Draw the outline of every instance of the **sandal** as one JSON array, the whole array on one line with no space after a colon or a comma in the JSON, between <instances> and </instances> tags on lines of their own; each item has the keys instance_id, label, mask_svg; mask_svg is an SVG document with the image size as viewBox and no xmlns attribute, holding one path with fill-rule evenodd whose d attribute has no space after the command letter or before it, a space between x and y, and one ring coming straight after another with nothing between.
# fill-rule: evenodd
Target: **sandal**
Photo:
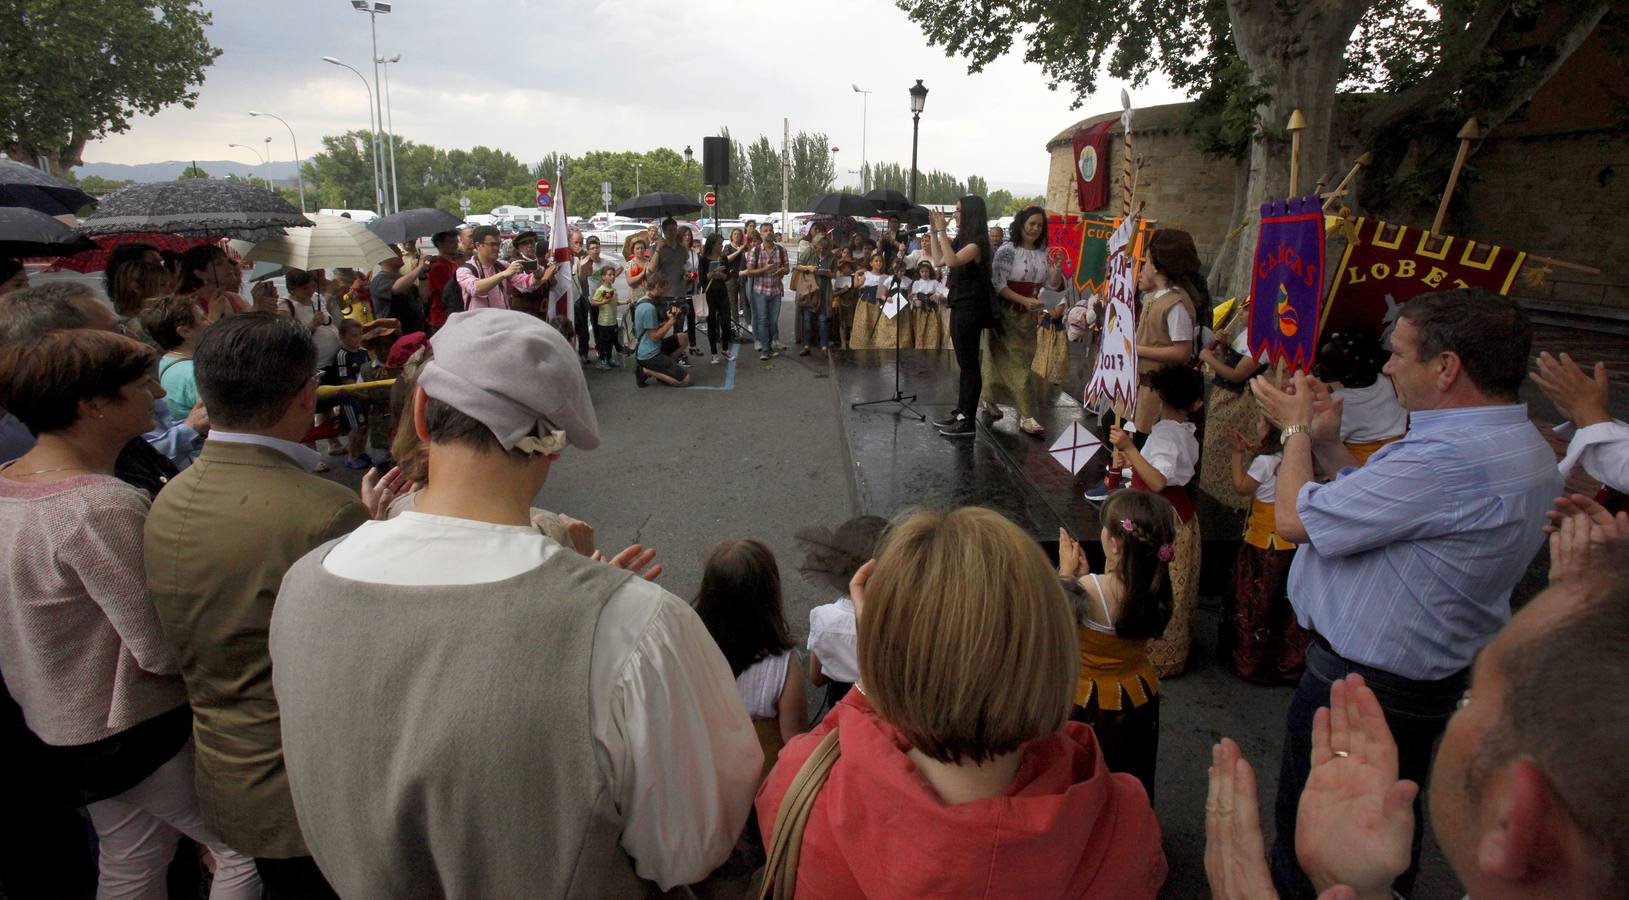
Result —
<instances>
[{"instance_id":1,"label":"sandal","mask_svg":"<svg viewBox=\"0 0 1629 900\"><path fill-rule=\"evenodd\" d=\"M1034 436L1039 436L1044 433L1044 429L1042 425L1032 417L1025 417L1019 421L1019 429L1025 433Z\"/></svg>"},{"instance_id":2,"label":"sandal","mask_svg":"<svg viewBox=\"0 0 1629 900\"><path fill-rule=\"evenodd\" d=\"M980 401L980 408L987 414L991 416L992 421L1000 420L1004 416L1004 412L1001 407L989 401Z\"/></svg>"},{"instance_id":3,"label":"sandal","mask_svg":"<svg viewBox=\"0 0 1629 900\"><path fill-rule=\"evenodd\" d=\"M328 473L332 471L331 467L324 462L319 462L312 471L315 474L321 474Z\"/></svg>"}]
</instances>

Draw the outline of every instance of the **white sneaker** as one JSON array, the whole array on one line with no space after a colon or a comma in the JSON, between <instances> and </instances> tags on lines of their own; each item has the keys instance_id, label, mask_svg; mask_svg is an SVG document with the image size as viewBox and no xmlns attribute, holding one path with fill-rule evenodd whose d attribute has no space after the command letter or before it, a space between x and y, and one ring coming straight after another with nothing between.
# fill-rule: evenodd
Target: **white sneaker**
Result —
<instances>
[{"instance_id":1,"label":"white sneaker","mask_svg":"<svg viewBox=\"0 0 1629 900\"><path fill-rule=\"evenodd\" d=\"M718 364L720 362L720 358L717 354L713 354L710 359L710 363L714 365Z\"/></svg>"},{"instance_id":2,"label":"white sneaker","mask_svg":"<svg viewBox=\"0 0 1629 900\"><path fill-rule=\"evenodd\" d=\"M737 358L735 353L729 351L725 351L722 355L725 360L733 362Z\"/></svg>"}]
</instances>

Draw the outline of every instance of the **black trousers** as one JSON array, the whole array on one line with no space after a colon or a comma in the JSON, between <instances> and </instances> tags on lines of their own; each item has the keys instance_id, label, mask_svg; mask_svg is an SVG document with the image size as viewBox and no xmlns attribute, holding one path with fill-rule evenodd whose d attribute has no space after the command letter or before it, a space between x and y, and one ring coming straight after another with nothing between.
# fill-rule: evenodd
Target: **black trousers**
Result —
<instances>
[{"instance_id":1,"label":"black trousers","mask_svg":"<svg viewBox=\"0 0 1629 900\"><path fill-rule=\"evenodd\" d=\"M323 875L312 857L304 856L284 859L255 858L256 869L262 881L266 900L339 900L338 895Z\"/></svg>"},{"instance_id":2,"label":"black trousers","mask_svg":"<svg viewBox=\"0 0 1629 900\"><path fill-rule=\"evenodd\" d=\"M980 361L980 339L988 319L987 311L956 307L951 308L950 331L955 357L960 371L959 380L957 411L970 419L975 415L982 388L982 375Z\"/></svg>"},{"instance_id":3,"label":"black trousers","mask_svg":"<svg viewBox=\"0 0 1629 900\"><path fill-rule=\"evenodd\" d=\"M590 344L591 312L591 305L586 297L577 299L574 305L574 329L579 355L584 357L588 356Z\"/></svg>"},{"instance_id":4,"label":"black trousers","mask_svg":"<svg viewBox=\"0 0 1629 900\"><path fill-rule=\"evenodd\" d=\"M707 325L707 335L711 354L716 355L728 351L732 342L732 324L727 293L723 291L716 292L717 296L711 290L706 296L708 308Z\"/></svg>"},{"instance_id":5,"label":"black trousers","mask_svg":"<svg viewBox=\"0 0 1629 900\"><path fill-rule=\"evenodd\" d=\"M1131 774L1143 784L1151 805L1155 797L1155 781L1159 732L1159 697L1157 693L1141 706L1133 706L1122 688L1121 711L1107 711L1100 709L1096 694L1089 699L1086 707L1075 706L1069 719L1091 726L1103 753L1104 761L1110 771Z\"/></svg>"},{"instance_id":6,"label":"black trousers","mask_svg":"<svg viewBox=\"0 0 1629 900\"><path fill-rule=\"evenodd\" d=\"M603 325L595 324L593 327L596 349L601 359L607 361L611 360L618 347L618 330L616 325Z\"/></svg>"}]
</instances>

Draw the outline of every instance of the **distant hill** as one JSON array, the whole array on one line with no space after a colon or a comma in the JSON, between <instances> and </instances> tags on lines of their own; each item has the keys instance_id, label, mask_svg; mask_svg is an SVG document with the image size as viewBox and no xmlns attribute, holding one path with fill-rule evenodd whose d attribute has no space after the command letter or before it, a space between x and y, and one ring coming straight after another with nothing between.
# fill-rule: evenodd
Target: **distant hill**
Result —
<instances>
[{"instance_id":1,"label":"distant hill","mask_svg":"<svg viewBox=\"0 0 1629 900\"><path fill-rule=\"evenodd\" d=\"M263 178L268 174L276 182L296 180L296 164L287 160L273 162L269 165L252 164L236 160L174 160L154 163L130 164L91 162L74 169L77 176L93 175L112 180L128 180L142 183L177 180L184 170L195 164L212 177L223 178L229 175Z\"/></svg>"}]
</instances>

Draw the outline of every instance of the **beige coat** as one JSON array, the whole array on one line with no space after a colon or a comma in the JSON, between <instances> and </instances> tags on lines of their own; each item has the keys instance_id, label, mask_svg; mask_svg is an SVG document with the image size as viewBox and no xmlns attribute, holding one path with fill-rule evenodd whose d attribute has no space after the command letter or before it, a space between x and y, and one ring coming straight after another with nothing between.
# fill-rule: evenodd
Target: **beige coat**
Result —
<instances>
[{"instance_id":1,"label":"beige coat","mask_svg":"<svg viewBox=\"0 0 1629 900\"><path fill-rule=\"evenodd\" d=\"M145 554L148 583L167 638L180 664L194 714L198 800L203 817L232 849L261 858L285 858L308 855L294 812L282 756L279 711L273 692L267 639L273 604L286 570L311 549L353 530L368 517L355 492L307 473L285 454L265 446L207 441L200 457L160 493L145 523Z\"/></svg>"},{"instance_id":2,"label":"beige coat","mask_svg":"<svg viewBox=\"0 0 1629 900\"><path fill-rule=\"evenodd\" d=\"M1192 319L1195 315L1196 303L1182 287L1174 287L1158 297L1146 300L1137 320L1135 339L1139 346L1166 347L1175 344L1170 337L1167 322L1168 313L1179 303L1186 307ZM1146 435L1161 416L1160 399L1147 384L1147 376L1167 364L1139 358L1139 383L1138 398L1134 421L1138 432Z\"/></svg>"}]
</instances>

